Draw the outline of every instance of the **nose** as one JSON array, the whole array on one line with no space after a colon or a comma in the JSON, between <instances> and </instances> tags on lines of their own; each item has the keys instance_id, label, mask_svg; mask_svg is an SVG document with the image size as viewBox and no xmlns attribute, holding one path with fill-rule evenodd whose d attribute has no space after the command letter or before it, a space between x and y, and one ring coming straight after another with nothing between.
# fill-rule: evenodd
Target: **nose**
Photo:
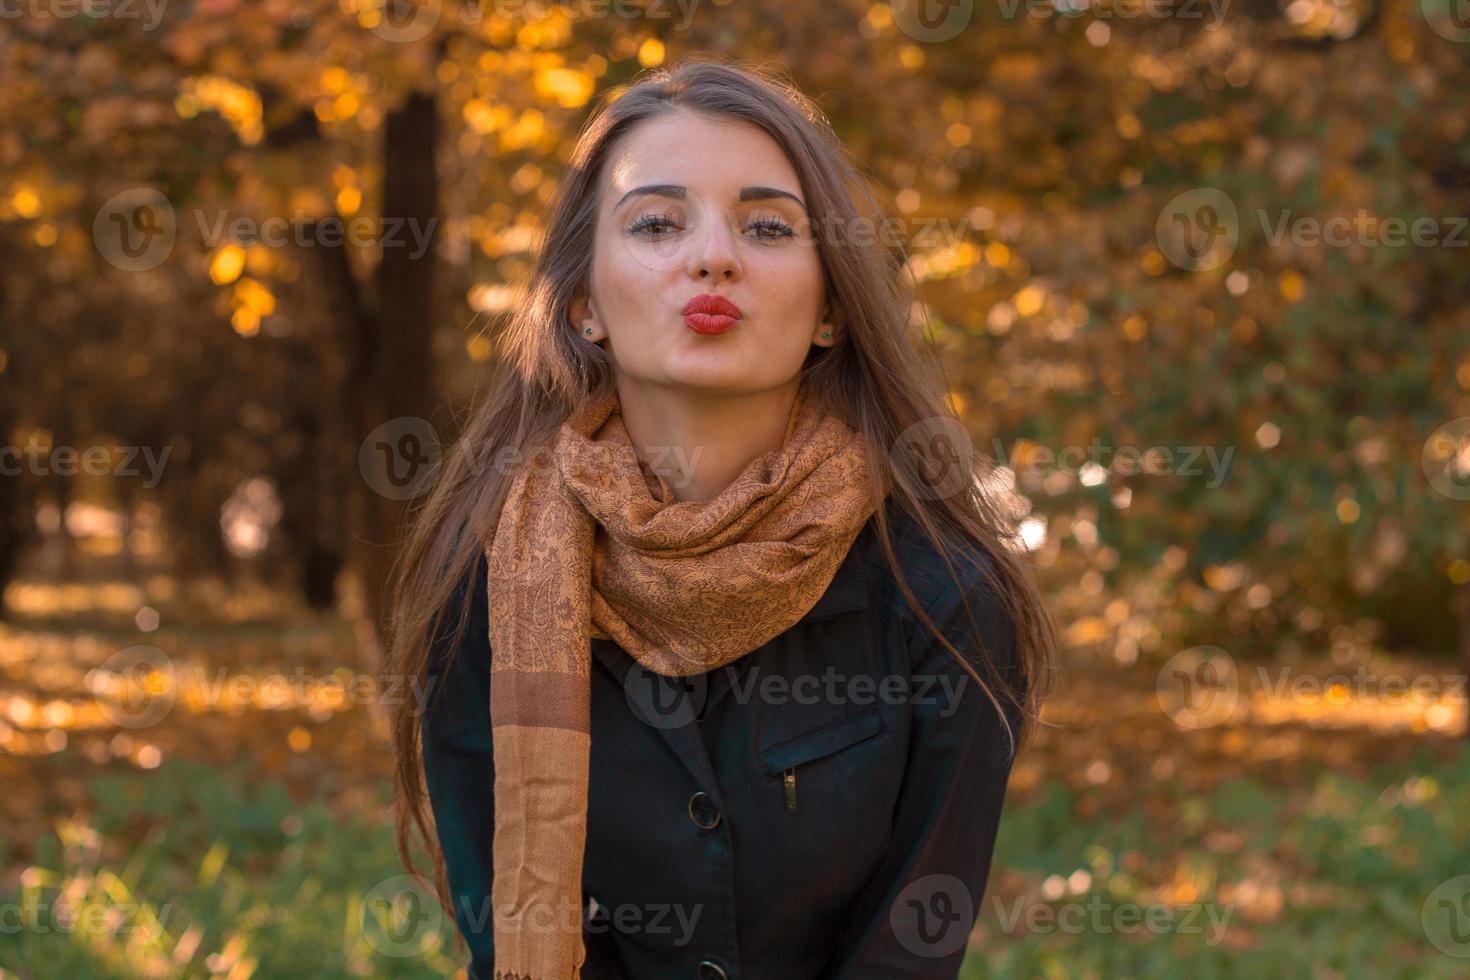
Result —
<instances>
[{"instance_id":1,"label":"nose","mask_svg":"<svg viewBox=\"0 0 1470 980\"><path fill-rule=\"evenodd\" d=\"M708 221L705 235L701 246L695 249L688 264L689 274L694 278L718 281L730 281L740 277L741 267L737 251L737 233L730 219L717 217Z\"/></svg>"}]
</instances>

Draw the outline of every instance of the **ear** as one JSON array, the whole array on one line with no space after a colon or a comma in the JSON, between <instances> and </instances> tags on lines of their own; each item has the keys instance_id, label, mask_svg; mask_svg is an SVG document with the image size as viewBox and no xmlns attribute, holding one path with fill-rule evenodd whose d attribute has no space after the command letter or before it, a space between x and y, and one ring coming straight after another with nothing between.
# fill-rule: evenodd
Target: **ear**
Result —
<instances>
[{"instance_id":1,"label":"ear","mask_svg":"<svg viewBox=\"0 0 1470 980\"><path fill-rule=\"evenodd\" d=\"M600 325L596 321L596 317L591 308L590 299L585 293L577 292L570 304L568 310L569 325L581 339L594 343L603 339L604 335Z\"/></svg>"},{"instance_id":2,"label":"ear","mask_svg":"<svg viewBox=\"0 0 1470 980\"><path fill-rule=\"evenodd\" d=\"M834 346L842 331L842 321L829 300L825 305L821 318L813 334L812 343L817 346L830 347Z\"/></svg>"},{"instance_id":3,"label":"ear","mask_svg":"<svg viewBox=\"0 0 1470 980\"><path fill-rule=\"evenodd\" d=\"M583 322L591 317L590 304L587 297L584 293L578 292L571 301L568 311L569 324L580 333L587 325Z\"/></svg>"}]
</instances>

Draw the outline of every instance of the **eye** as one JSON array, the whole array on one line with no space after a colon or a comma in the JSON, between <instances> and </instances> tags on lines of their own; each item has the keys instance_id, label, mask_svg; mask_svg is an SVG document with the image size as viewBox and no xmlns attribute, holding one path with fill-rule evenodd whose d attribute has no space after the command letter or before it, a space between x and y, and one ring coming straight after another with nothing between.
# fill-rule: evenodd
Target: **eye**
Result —
<instances>
[{"instance_id":1,"label":"eye","mask_svg":"<svg viewBox=\"0 0 1470 980\"><path fill-rule=\"evenodd\" d=\"M642 215L628 230L628 234L639 235L650 238L662 237L678 227L678 223L671 215L660 213Z\"/></svg>"},{"instance_id":2,"label":"eye","mask_svg":"<svg viewBox=\"0 0 1470 980\"><path fill-rule=\"evenodd\" d=\"M751 222L749 228L757 230L756 238L766 240L777 240L794 236L794 230L785 222L777 218L762 218Z\"/></svg>"}]
</instances>

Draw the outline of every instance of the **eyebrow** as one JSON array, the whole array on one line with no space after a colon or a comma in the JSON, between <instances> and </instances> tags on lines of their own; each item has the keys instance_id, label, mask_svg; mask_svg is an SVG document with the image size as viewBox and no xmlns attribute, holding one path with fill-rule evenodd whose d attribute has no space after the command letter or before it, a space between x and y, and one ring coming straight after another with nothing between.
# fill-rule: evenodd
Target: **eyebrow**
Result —
<instances>
[{"instance_id":1,"label":"eyebrow","mask_svg":"<svg viewBox=\"0 0 1470 980\"><path fill-rule=\"evenodd\" d=\"M687 188L681 185L664 184L638 186L627 192L614 206L614 210L621 207L624 203L635 196L648 195L665 197L677 200L685 200ZM790 199L805 210L806 206L800 198L793 194L781 189L762 186L748 186L740 188L739 197L740 202L781 198Z\"/></svg>"}]
</instances>

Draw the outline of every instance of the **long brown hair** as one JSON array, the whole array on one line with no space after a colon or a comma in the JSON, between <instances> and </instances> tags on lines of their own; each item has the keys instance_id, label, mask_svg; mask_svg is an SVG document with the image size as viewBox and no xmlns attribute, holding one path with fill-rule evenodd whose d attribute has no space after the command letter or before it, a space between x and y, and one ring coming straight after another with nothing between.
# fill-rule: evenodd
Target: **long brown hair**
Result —
<instances>
[{"instance_id":1,"label":"long brown hair","mask_svg":"<svg viewBox=\"0 0 1470 980\"><path fill-rule=\"evenodd\" d=\"M525 294L494 343L499 357L481 404L471 409L460 436L441 464L431 488L415 507L404 546L395 560L389 607L386 675L422 685L431 667L431 652L447 616L455 619L451 651L461 642L470 598L451 611L455 588L481 554L484 538L498 516L513 468L488 462L507 448L524 452L540 445L576 407L614 384L607 352L577 336L568 311L590 277L601 170L617 140L643 121L679 111L756 124L781 146L797 172L815 229L886 228L883 210L817 107L773 71L705 54L647 74L616 95L588 119L554 196ZM902 247L862 234L825 235L815 235L833 313L845 328L832 348L813 347L800 375L801 388L864 435L873 476L876 530L883 554L908 605L999 708L1002 700L1022 719L1018 733L1005 721L1014 749L1024 743L1052 681L1056 632L1004 505L985 492L976 463L958 492L939 495L895 447L903 433L958 427L932 347L919 350L909 338L913 291L903 275L908 263ZM992 560L978 566L1013 618L1017 651L1016 669L1006 678L988 661L972 665L936 628L902 575L884 508L886 495L921 529L957 579L950 544L977 548ZM410 835L416 827L434 861L434 881L441 903L453 914L442 852L429 826L422 767L419 707L407 699L395 708L396 834L400 858L411 872Z\"/></svg>"}]
</instances>

